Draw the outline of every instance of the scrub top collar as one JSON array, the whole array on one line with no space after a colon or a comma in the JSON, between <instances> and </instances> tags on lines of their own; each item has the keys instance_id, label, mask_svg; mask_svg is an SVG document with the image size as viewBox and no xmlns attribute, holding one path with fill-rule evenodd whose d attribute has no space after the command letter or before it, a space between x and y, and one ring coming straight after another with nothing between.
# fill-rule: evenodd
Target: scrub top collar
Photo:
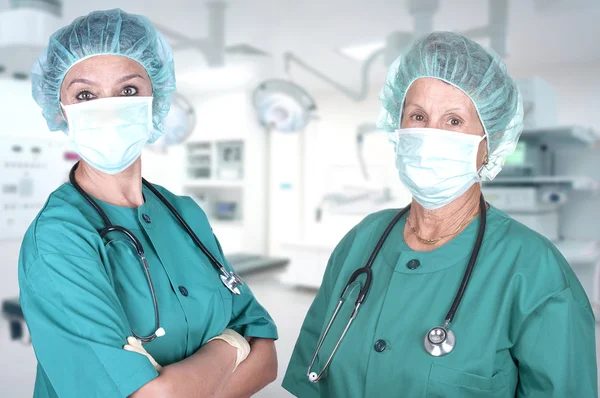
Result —
<instances>
[{"instance_id":1,"label":"scrub top collar","mask_svg":"<svg viewBox=\"0 0 600 398\"><path fill-rule=\"evenodd\" d=\"M405 241L403 232L408 214L398 221L391 234L389 242L382 247L381 255L387 266L391 267L396 272L410 274L423 274L437 272L451 267L458 264L463 264L467 262L472 251L479 227L480 216L476 217L462 232L449 242L431 251L424 252L412 250ZM500 225L502 218L497 216L495 209L491 205L486 213L487 218L486 229L483 242L484 246L487 237ZM482 251L479 256L486 256Z\"/></svg>"},{"instance_id":2,"label":"scrub top collar","mask_svg":"<svg viewBox=\"0 0 600 398\"><path fill-rule=\"evenodd\" d=\"M106 214L114 225L118 225L130 229L138 229L142 226L146 229L151 229L155 224L153 221L160 213L161 204L151 191L146 187L142 185L142 190L144 199L144 203L137 208L132 208L114 205L101 200L91 195L92 198ZM84 209L83 211L86 217L95 219L102 224L102 219L85 200L82 199ZM75 194L79 195L73 186L69 184Z\"/></svg>"}]
</instances>

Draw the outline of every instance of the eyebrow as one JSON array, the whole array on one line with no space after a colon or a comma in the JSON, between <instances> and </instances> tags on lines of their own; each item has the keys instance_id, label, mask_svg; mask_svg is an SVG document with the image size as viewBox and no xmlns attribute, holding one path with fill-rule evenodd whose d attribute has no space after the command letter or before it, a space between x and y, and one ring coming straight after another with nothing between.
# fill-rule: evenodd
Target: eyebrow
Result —
<instances>
[{"instance_id":1,"label":"eyebrow","mask_svg":"<svg viewBox=\"0 0 600 398\"><path fill-rule=\"evenodd\" d=\"M121 83L125 82L134 78L137 78L144 79L140 74L134 73L136 74L131 74L123 77L118 80L117 83Z\"/></svg>"},{"instance_id":2,"label":"eyebrow","mask_svg":"<svg viewBox=\"0 0 600 398\"><path fill-rule=\"evenodd\" d=\"M91 85L91 86L95 86L98 84L88 79L83 78L79 78L71 81L68 87L72 85L77 83ZM139 78L143 79L143 77L139 74L135 73L135 74L126 75L118 80L117 83L120 84L127 81L135 78Z\"/></svg>"},{"instance_id":3,"label":"eyebrow","mask_svg":"<svg viewBox=\"0 0 600 398\"><path fill-rule=\"evenodd\" d=\"M443 114L455 113L453 112L462 111L468 111L463 107L457 107L449 109Z\"/></svg>"},{"instance_id":4,"label":"eyebrow","mask_svg":"<svg viewBox=\"0 0 600 398\"><path fill-rule=\"evenodd\" d=\"M90 80L82 78L78 78L71 81L68 87L69 87L76 83L86 84L94 86L97 85L96 83Z\"/></svg>"},{"instance_id":5,"label":"eyebrow","mask_svg":"<svg viewBox=\"0 0 600 398\"><path fill-rule=\"evenodd\" d=\"M418 108L422 110L424 109L418 104L414 103L406 103L406 101L403 107L404 108L406 108L410 106Z\"/></svg>"}]
</instances>

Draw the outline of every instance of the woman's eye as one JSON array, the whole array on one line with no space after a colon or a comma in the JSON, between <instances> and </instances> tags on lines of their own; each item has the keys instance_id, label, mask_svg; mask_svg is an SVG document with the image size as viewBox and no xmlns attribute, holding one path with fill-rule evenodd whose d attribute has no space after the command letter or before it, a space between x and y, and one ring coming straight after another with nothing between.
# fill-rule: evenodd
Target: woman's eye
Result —
<instances>
[{"instance_id":1,"label":"woman's eye","mask_svg":"<svg viewBox=\"0 0 600 398\"><path fill-rule=\"evenodd\" d=\"M420 122L424 121L424 116L420 114L416 114L412 116L412 119L415 121Z\"/></svg>"},{"instance_id":2,"label":"woman's eye","mask_svg":"<svg viewBox=\"0 0 600 398\"><path fill-rule=\"evenodd\" d=\"M136 95L138 91L137 88L136 88L132 86L128 86L123 89L122 94L124 96L132 96Z\"/></svg>"},{"instance_id":3,"label":"woman's eye","mask_svg":"<svg viewBox=\"0 0 600 398\"><path fill-rule=\"evenodd\" d=\"M79 92L76 97L78 101L88 101L94 98L93 94L91 92L87 91L81 91L83 92Z\"/></svg>"},{"instance_id":4,"label":"woman's eye","mask_svg":"<svg viewBox=\"0 0 600 398\"><path fill-rule=\"evenodd\" d=\"M458 126L462 124L461 120L456 118L452 118L451 120L450 118L450 124L453 126Z\"/></svg>"}]
</instances>

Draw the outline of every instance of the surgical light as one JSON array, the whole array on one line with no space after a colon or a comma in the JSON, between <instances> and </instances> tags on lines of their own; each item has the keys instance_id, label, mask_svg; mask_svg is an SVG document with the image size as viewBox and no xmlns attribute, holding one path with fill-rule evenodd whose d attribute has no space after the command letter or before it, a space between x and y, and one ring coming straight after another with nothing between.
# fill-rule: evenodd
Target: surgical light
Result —
<instances>
[{"instance_id":1,"label":"surgical light","mask_svg":"<svg viewBox=\"0 0 600 398\"><path fill-rule=\"evenodd\" d=\"M275 79L264 81L259 85L254 92L253 101L260 123L267 128L276 130L282 132L295 132L303 130L313 116L316 109L316 105L313 99L304 89L290 81Z\"/></svg>"}]
</instances>

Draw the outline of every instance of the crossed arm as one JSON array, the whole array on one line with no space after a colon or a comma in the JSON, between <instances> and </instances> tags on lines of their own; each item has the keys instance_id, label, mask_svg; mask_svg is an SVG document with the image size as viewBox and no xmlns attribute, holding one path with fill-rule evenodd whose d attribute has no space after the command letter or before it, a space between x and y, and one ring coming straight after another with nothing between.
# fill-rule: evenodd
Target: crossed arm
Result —
<instances>
[{"instance_id":1,"label":"crossed arm","mask_svg":"<svg viewBox=\"0 0 600 398\"><path fill-rule=\"evenodd\" d=\"M277 375L277 361L274 340L257 338L250 341L251 351L248 357L238 367L232 374L237 356L236 349L222 340L214 340L206 344L193 355L177 363L164 367L160 375L132 394L129 398L192 397L208 397L241 398L249 397L274 381Z\"/></svg>"}]
</instances>

